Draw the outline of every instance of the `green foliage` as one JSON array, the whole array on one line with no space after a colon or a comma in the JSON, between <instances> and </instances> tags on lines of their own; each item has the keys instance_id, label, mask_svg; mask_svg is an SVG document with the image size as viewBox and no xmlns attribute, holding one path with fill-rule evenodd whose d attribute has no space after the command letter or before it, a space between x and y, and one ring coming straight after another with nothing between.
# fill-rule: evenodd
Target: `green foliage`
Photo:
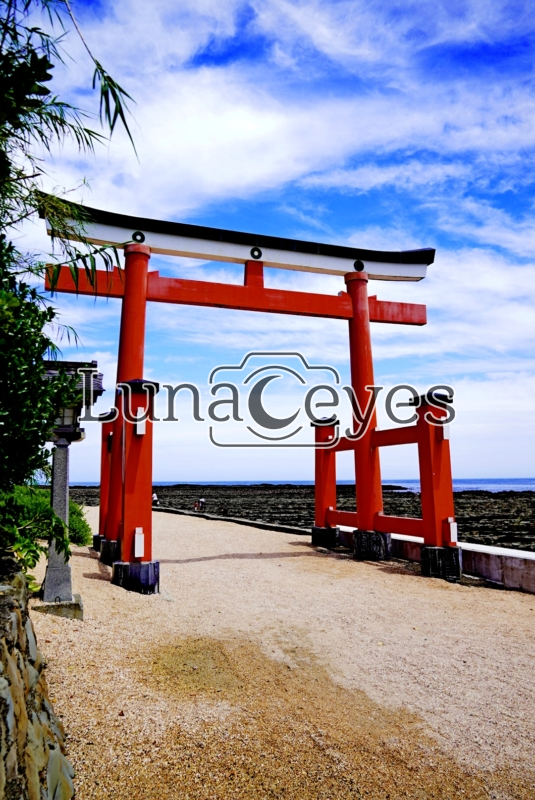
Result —
<instances>
[{"instance_id":1,"label":"green foliage","mask_svg":"<svg viewBox=\"0 0 535 800\"><path fill-rule=\"evenodd\" d=\"M84 546L92 544L92 531L86 519L82 506L76 503L72 500L69 500L69 522L68 531L69 541L73 544L79 546Z\"/></svg>"},{"instance_id":2,"label":"green foliage","mask_svg":"<svg viewBox=\"0 0 535 800\"><path fill-rule=\"evenodd\" d=\"M0 26L2 46L0 52L0 92L3 98L0 114L0 218L3 225L13 225L34 214L38 206L36 192L39 187L37 181L43 173L42 160L35 155L32 149L36 144L48 151L53 143L71 137L83 149L91 149L100 135L84 126L78 110L54 96L47 84L52 80L53 60L61 60L56 40L38 28L25 24L30 7L37 4L12 0L0 0L4 13Z\"/></svg>"},{"instance_id":3,"label":"green foliage","mask_svg":"<svg viewBox=\"0 0 535 800\"><path fill-rule=\"evenodd\" d=\"M42 304L35 289L16 279L10 270L10 263L13 247L0 235L0 491L10 491L14 485L28 482L36 471L45 468L48 462L48 451L44 448L61 406L71 405L76 396L75 385L77 380L61 374L54 380L44 380L43 357L54 347L43 329L56 318L54 309Z\"/></svg>"},{"instance_id":4,"label":"green foliage","mask_svg":"<svg viewBox=\"0 0 535 800\"><path fill-rule=\"evenodd\" d=\"M47 555L49 541L54 540L57 550L69 558L71 554L70 545L84 546L92 543L92 533L81 506L69 499L69 521L68 530L52 509L50 503L50 490L31 486L16 486L11 493L0 493L0 534L3 550L14 552L27 576L30 590L35 591L39 588L34 578L28 571L34 568L43 554Z\"/></svg>"},{"instance_id":5,"label":"green foliage","mask_svg":"<svg viewBox=\"0 0 535 800\"><path fill-rule=\"evenodd\" d=\"M82 263L90 278L94 279L97 257L101 256L107 270L113 265L112 256L117 252L95 247L84 239L84 212L62 197L42 193L42 176L46 173L43 158L55 146L69 140L74 141L81 151L90 151L105 137L85 125L87 115L53 93L51 86L55 66L62 62L66 21L73 23L93 62L93 88L98 87L100 98L100 121L112 132L119 121L131 137L125 117L125 101L130 98L92 55L75 20L68 0L0 0L0 197L0 550L14 551L25 569L32 568L45 548L41 540L53 537L59 551L68 553L68 538L64 527L47 504L37 507L36 495L30 495L14 486L29 482L35 472L46 468L48 457L45 444L61 407L72 403L74 381L62 374L51 380L44 380L43 356L54 357L58 350L51 339L56 321L56 313L30 284L23 281L24 274L43 276L48 268L53 280L57 265L47 265L30 253L21 252L8 238L14 227L35 215L46 216L73 271L75 263ZM45 13L47 21L47 31L38 26L37 12ZM78 516L76 537L87 536ZM66 242L74 240L82 243L82 252Z\"/></svg>"},{"instance_id":6,"label":"green foliage","mask_svg":"<svg viewBox=\"0 0 535 800\"><path fill-rule=\"evenodd\" d=\"M43 553L48 553L48 540L53 539L58 552L70 558L70 547L68 534L65 525L55 514L50 505L49 494L37 488L23 486L14 488L12 492L0 494L0 530L2 549L14 552L24 570L33 569Z\"/></svg>"},{"instance_id":7,"label":"green foliage","mask_svg":"<svg viewBox=\"0 0 535 800\"><path fill-rule=\"evenodd\" d=\"M90 278L94 278L97 257L101 257L107 270L112 266L112 253L118 261L114 248L96 248L84 239L85 213L64 198L43 193L40 180L45 171L41 153L50 151L52 146L69 139L73 140L82 151L93 151L95 144L103 140L104 136L84 124L87 114L59 99L50 88L55 66L63 61L62 55L65 21L73 23L93 63L93 89L98 86L100 98L99 120L113 133L119 119L133 143L126 117L126 101L131 98L114 80L93 56L83 37L67 0L0 0L0 138L0 228L6 229L38 213L49 220L53 231L53 242L61 244L62 253L69 262L81 260ZM45 265L29 255L13 250L13 268L20 272L44 273ZM46 12L50 34L33 24L37 11ZM82 252L68 241L77 240L84 244ZM60 27L61 35L54 36L54 27Z\"/></svg>"}]
</instances>

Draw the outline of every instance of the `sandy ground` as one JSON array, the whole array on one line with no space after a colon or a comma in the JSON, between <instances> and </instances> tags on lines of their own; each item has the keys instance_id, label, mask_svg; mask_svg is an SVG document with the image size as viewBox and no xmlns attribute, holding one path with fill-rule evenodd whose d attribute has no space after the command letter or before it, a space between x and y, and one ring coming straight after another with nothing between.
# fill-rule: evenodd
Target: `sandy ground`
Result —
<instances>
[{"instance_id":1,"label":"sandy ground","mask_svg":"<svg viewBox=\"0 0 535 800\"><path fill-rule=\"evenodd\" d=\"M84 597L84 623L33 613L39 644L47 659L50 693L67 729L69 753L77 772L77 798L90 798L384 798L413 797L534 798L535 690L533 680L535 641L535 596L423 579L398 564L361 563L315 551L305 538L158 512L154 517L155 556L161 563L161 595L145 598L110 585L110 570L99 563L89 548L77 548L72 559L75 590ZM89 508L88 519L95 526L99 509Z\"/></svg>"}]
</instances>

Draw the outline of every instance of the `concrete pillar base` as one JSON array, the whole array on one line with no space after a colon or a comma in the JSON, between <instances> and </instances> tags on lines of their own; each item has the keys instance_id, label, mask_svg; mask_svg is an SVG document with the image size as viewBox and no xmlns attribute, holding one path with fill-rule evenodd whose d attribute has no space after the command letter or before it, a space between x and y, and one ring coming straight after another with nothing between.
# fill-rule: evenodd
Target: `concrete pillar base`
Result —
<instances>
[{"instance_id":1,"label":"concrete pillar base","mask_svg":"<svg viewBox=\"0 0 535 800\"><path fill-rule=\"evenodd\" d=\"M421 572L422 576L427 577L440 578L450 582L457 582L461 579L462 559L461 549L454 547L443 547L421 546Z\"/></svg>"},{"instance_id":2,"label":"concrete pillar base","mask_svg":"<svg viewBox=\"0 0 535 800\"><path fill-rule=\"evenodd\" d=\"M355 530L353 533L353 556L355 560L380 561L391 559L391 534L374 531Z\"/></svg>"},{"instance_id":3,"label":"concrete pillar base","mask_svg":"<svg viewBox=\"0 0 535 800\"><path fill-rule=\"evenodd\" d=\"M116 540L109 540L102 538L100 546L100 561L104 564L111 567L115 561L120 561L120 542Z\"/></svg>"},{"instance_id":4,"label":"concrete pillar base","mask_svg":"<svg viewBox=\"0 0 535 800\"><path fill-rule=\"evenodd\" d=\"M59 602L37 602L32 605L32 611L36 611L41 613L53 615L61 617L83 621L83 604L80 594L74 594L71 601Z\"/></svg>"},{"instance_id":5,"label":"concrete pillar base","mask_svg":"<svg viewBox=\"0 0 535 800\"><path fill-rule=\"evenodd\" d=\"M313 545L331 549L335 548L339 542L339 536L340 532L338 528L332 528L312 527L312 543Z\"/></svg>"},{"instance_id":6,"label":"concrete pillar base","mask_svg":"<svg viewBox=\"0 0 535 800\"><path fill-rule=\"evenodd\" d=\"M43 588L43 598L45 602L72 602L73 598L71 567L69 563L65 561L65 557L56 551L55 543L51 542L49 548L49 554L44 583Z\"/></svg>"},{"instance_id":7,"label":"concrete pillar base","mask_svg":"<svg viewBox=\"0 0 535 800\"><path fill-rule=\"evenodd\" d=\"M95 534L97 535L93 535L93 538L92 549L100 553L101 549L101 544L105 537L99 534Z\"/></svg>"},{"instance_id":8,"label":"concrete pillar base","mask_svg":"<svg viewBox=\"0 0 535 800\"><path fill-rule=\"evenodd\" d=\"M158 561L142 562L128 562L116 561L113 565L112 580L112 584L119 586L127 590L149 595L159 593L159 569L160 565Z\"/></svg>"}]
</instances>

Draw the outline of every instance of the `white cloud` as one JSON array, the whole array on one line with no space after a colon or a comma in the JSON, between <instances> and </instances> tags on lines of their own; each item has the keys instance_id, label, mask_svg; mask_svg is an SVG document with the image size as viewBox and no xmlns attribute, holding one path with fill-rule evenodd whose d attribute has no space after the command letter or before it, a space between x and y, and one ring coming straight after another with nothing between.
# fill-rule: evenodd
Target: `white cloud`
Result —
<instances>
[{"instance_id":1,"label":"white cloud","mask_svg":"<svg viewBox=\"0 0 535 800\"><path fill-rule=\"evenodd\" d=\"M302 0L298 3L287 0L256 0L255 5L259 15L258 27L278 37L292 53L303 49L303 38L317 51L340 63L359 71L377 72L378 66L398 82L403 80L399 67L409 67L422 50L442 45L485 43L521 34L525 35L534 27L528 3L519 3L512 7L510 3L473 0L466 2L432 2L421 0L401 4L391 1L349 0L328 4L315 0Z\"/></svg>"},{"instance_id":2,"label":"white cloud","mask_svg":"<svg viewBox=\"0 0 535 800\"><path fill-rule=\"evenodd\" d=\"M429 164L418 161L412 160L405 163L386 166L368 165L353 169L338 169L304 178L302 182L304 186L332 188L338 188L344 190L355 190L363 192L393 184L397 188L405 188L412 189L419 187L439 184L452 179L469 178L472 172L471 165L458 163L448 164Z\"/></svg>"},{"instance_id":3,"label":"white cloud","mask_svg":"<svg viewBox=\"0 0 535 800\"><path fill-rule=\"evenodd\" d=\"M88 205L157 218L180 219L238 198L253 202L265 192L281 193L287 185L313 190L319 207L277 199L280 210L303 226L303 239L320 229L327 240L381 249L405 249L422 246L419 227L402 227L392 215L381 224L337 227L319 206L330 207L326 189L352 193L402 188L413 208L435 216L430 243L444 231L464 238L466 245L455 251L441 247L427 279L420 284L373 283L369 290L380 298L428 303L428 327L373 326L376 372L394 382L456 381L463 410L454 444L457 475L480 474L484 466L498 474L515 474L514 453L519 452L518 471L528 473L528 447L522 449L528 422L526 404L533 395L535 265L515 263L519 258L533 259L535 226L515 208L497 209L492 193L526 187L531 179L535 103L530 82L496 73L491 81L453 71L438 77L420 67L430 48L481 43L489 45L532 30L534 23L527 4L478 0L400 3L346 0L328 4L314 0L252 0L257 17L248 23L248 44L268 41L264 55L223 66L191 68L191 59L212 42L216 48L240 31L245 4L236 0L159 0L149 5L138 0L108 3L98 15L86 9L82 16L83 30L98 59L136 99L134 131L139 162L122 132L92 161L68 146L55 155L49 185L74 186L86 174L93 188L83 196ZM195 308L152 306L147 317L147 372L160 379L178 364L185 374L199 354L239 354L251 349L296 347L314 359L348 366L347 325L341 322ZM225 458L234 463L235 477L280 477L276 454L249 461L239 475L241 455L215 454L205 443L197 449L196 431L158 431L158 477L203 479L206 463L214 464L211 478L226 478ZM108 384L113 379L120 304L61 297L57 301L63 320L81 332L83 349L63 348L70 357L98 357ZM74 61L59 76L58 90L85 107L89 100L77 87L88 86L90 69L82 48L72 36ZM342 279L267 271L267 284L289 289L335 293L344 288ZM231 267L162 260L162 272L230 283L238 279ZM288 475L313 471L304 455L288 454ZM507 390L512 384L517 415L496 423L495 409L508 410ZM46 249L40 229L29 238ZM177 451L188 473L177 474Z\"/></svg>"},{"instance_id":4,"label":"white cloud","mask_svg":"<svg viewBox=\"0 0 535 800\"><path fill-rule=\"evenodd\" d=\"M413 359L417 374L431 370L436 374L441 364L447 372L443 375L511 371L511 365L532 365L535 346L535 265L513 265L503 256L480 249L466 249L453 252L438 250L436 263L429 267L427 279L419 283L369 282L369 293L385 300L425 303L428 309L428 325L423 327L373 324L374 355L377 361L403 358L403 370L408 359ZM155 336L173 352L188 357L187 344L231 352L268 348L285 349L289 344L317 359L326 357L338 364L348 363L347 324L340 321L216 309L150 304L147 318L148 342ZM120 304L116 301L62 296L57 299L62 322L72 325L80 332L84 345L89 348L99 342L113 340L118 334ZM342 278L269 270L267 285L288 290L335 294L346 289ZM222 266L197 267L194 278L224 283L236 282L237 276ZM385 247L391 239L366 238L365 233L354 237L366 246ZM404 380L403 372L397 372L392 379Z\"/></svg>"},{"instance_id":5,"label":"white cloud","mask_svg":"<svg viewBox=\"0 0 535 800\"><path fill-rule=\"evenodd\" d=\"M531 213L523 219L514 218L508 211L491 206L489 202L475 200L466 198L452 206L441 205L438 211L438 224L442 229L466 236L487 246L495 246L509 251L517 256L532 258L535 251L535 225Z\"/></svg>"},{"instance_id":6,"label":"white cloud","mask_svg":"<svg viewBox=\"0 0 535 800\"><path fill-rule=\"evenodd\" d=\"M397 181L407 189L438 185L449 179L470 178L471 168L465 161L466 151L488 155L484 169L490 175L521 148L531 148L535 104L528 84L495 81L485 86L454 74L445 82L416 76L409 66L411 53L424 46L449 41L489 41L527 22L520 8L514 16L504 3L452 5L414 2L400 10L398 5L356 2L255 2L257 17L249 29L271 37L279 66L245 60L231 66L190 69L186 62L211 40L234 36L244 4L234 1L177 4L162 0L151 5L151 13L137 0L107 6L105 19L90 15L83 19L84 31L97 56L135 98L133 129L140 158L138 163L124 134L116 134L107 154L100 150L97 161L83 159L69 146L57 156L50 185L74 186L85 173L91 181L92 193L84 193L85 202L127 212L179 218L211 203L233 198L250 198L300 180L307 186L369 189ZM281 55L290 40L299 49L307 39L331 58L348 56L376 63L383 79L341 93L332 77L327 89L319 89L307 74L316 68L311 53L282 64ZM76 87L87 85L90 71L82 47L71 37L75 60L60 76L60 85L85 107L88 95L77 94ZM412 151L424 148L441 156L428 166L409 156ZM373 159L408 152L405 164L377 166ZM394 85L388 76L391 63L399 73L402 59L405 77ZM354 157L365 158L367 165L351 170L344 166ZM521 162L514 173L524 175ZM452 163L439 163L446 155Z\"/></svg>"},{"instance_id":7,"label":"white cloud","mask_svg":"<svg viewBox=\"0 0 535 800\"><path fill-rule=\"evenodd\" d=\"M495 119L502 99L497 97L491 107L482 107L481 99L466 89L447 101L436 97L381 96L340 98L308 97L290 104L248 81L242 70L232 68L165 75L158 84L140 92L136 118L142 133L136 136L139 164L121 134L110 147L108 156L82 165L93 191L82 193L87 204L160 218L181 218L206 203L233 198L251 198L268 190L275 190L300 179L305 185L355 187L364 190L398 180L404 188L430 187L449 179L470 178L470 167L462 162L466 149L489 151L499 149L512 151L532 144L533 103L526 107L526 98L518 97L516 102L525 106L516 123ZM368 166L349 171L338 166L357 154L384 156L420 145L450 156L455 163L428 166L414 161L398 166ZM74 186L81 177L79 155L67 147L56 159L50 185ZM441 198L441 210L449 207L446 198ZM462 128L451 121L463 119Z\"/></svg>"}]
</instances>

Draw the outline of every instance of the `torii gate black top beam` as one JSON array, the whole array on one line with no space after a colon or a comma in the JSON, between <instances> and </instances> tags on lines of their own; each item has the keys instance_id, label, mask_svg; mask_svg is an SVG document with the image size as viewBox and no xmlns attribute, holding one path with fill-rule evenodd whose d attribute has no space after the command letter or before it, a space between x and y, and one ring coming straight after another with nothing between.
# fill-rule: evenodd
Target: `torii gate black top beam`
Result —
<instances>
[{"instance_id":1,"label":"torii gate black top beam","mask_svg":"<svg viewBox=\"0 0 535 800\"><path fill-rule=\"evenodd\" d=\"M436 251L431 248L406 251L379 251L228 230L169 221L155 220L78 206L87 218L84 228L86 238L96 244L113 244L119 247L132 240L148 245L153 253L198 258L208 260L241 263L251 259L261 261L265 266L292 270L343 275L354 270L367 272L369 279L404 281L418 281L425 277L427 266L433 263Z\"/></svg>"}]
</instances>

